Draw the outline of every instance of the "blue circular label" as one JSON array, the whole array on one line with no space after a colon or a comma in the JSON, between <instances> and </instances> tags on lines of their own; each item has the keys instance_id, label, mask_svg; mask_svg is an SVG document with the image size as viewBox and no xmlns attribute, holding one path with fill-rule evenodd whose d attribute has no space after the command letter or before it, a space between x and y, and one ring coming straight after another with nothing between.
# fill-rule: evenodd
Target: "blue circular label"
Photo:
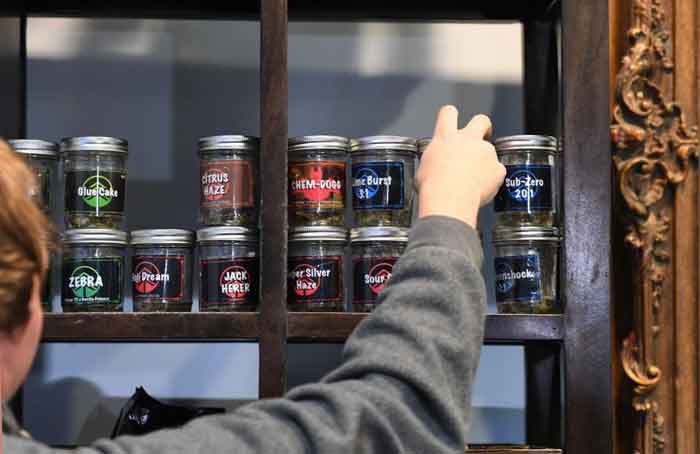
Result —
<instances>
[{"instance_id":1,"label":"blue circular label","mask_svg":"<svg viewBox=\"0 0 700 454\"><path fill-rule=\"evenodd\" d=\"M528 201L536 197L539 193L542 187L542 184L537 184L540 182L534 172L527 170L518 170L508 177L509 181L507 189L509 196L513 199L520 202Z\"/></svg>"},{"instance_id":2,"label":"blue circular label","mask_svg":"<svg viewBox=\"0 0 700 454\"><path fill-rule=\"evenodd\" d=\"M363 181L361 186L354 187L353 191L356 197L361 200L373 198L379 190L379 184L371 184L368 182L379 182L379 176L373 169L364 167L359 169L353 179Z\"/></svg>"},{"instance_id":3,"label":"blue circular label","mask_svg":"<svg viewBox=\"0 0 700 454\"><path fill-rule=\"evenodd\" d=\"M497 292L502 293L507 293L512 289L514 285L514 281L512 278L508 279L499 279L499 276L506 275L512 275L512 269L509 264L503 262L499 262L496 265L495 273L496 271L496 288Z\"/></svg>"}]
</instances>

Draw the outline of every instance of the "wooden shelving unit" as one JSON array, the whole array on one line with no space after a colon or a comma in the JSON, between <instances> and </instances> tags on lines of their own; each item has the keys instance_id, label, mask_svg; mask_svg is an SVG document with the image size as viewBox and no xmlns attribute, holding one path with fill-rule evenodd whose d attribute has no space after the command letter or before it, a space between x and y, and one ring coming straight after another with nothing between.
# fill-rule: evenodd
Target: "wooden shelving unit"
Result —
<instances>
[{"instance_id":1,"label":"wooden shelving unit","mask_svg":"<svg viewBox=\"0 0 700 454\"><path fill-rule=\"evenodd\" d=\"M436 0L427 5L417 1L356 2L329 2L270 0L229 2L160 0L148 2L116 0L88 4L74 0L43 1L27 0L14 7L3 6L0 25L0 136L24 138L26 129L26 15L97 17L194 18L259 20L261 37L261 156L263 180L285 181L287 169L287 118L288 88L287 55L287 20L370 20L409 21L518 20L524 24L526 131L559 135L563 144L563 217L566 241L562 251L561 292L566 302L565 316L489 315L486 321L486 343L524 345L526 353L527 403L527 443L564 449L567 454L612 453L611 335L610 330L610 229L611 189L609 121L608 1L556 0L478 0L467 2ZM286 313L287 213L285 184L263 185L262 303L258 314L52 314L47 317L44 333L45 342L109 341L254 341L260 344L260 397L282 396L286 388L287 342L343 342L362 319L363 315ZM497 452L560 452L507 450Z\"/></svg>"}]
</instances>

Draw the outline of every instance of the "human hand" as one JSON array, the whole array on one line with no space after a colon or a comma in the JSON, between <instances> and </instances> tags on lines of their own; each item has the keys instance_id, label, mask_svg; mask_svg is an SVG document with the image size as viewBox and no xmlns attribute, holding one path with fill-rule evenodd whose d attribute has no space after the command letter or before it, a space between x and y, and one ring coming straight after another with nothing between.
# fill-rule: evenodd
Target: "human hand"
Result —
<instances>
[{"instance_id":1,"label":"human hand","mask_svg":"<svg viewBox=\"0 0 700 454\"><path fill-rule=\"evenodd\" d=\"M438 114L433 139L423 154L416 178L416 185L419 196L419 217L434 215L441 215L456 218L475 228L479 208L493 199L497 193L506 174L506 168L498 161L494 146L485 140L491 133L492 127L490 119L484 115L475 115L463 129L458 129L458 110L453 106L448 105L441 108Z\"/></svg>"}]
</instances>

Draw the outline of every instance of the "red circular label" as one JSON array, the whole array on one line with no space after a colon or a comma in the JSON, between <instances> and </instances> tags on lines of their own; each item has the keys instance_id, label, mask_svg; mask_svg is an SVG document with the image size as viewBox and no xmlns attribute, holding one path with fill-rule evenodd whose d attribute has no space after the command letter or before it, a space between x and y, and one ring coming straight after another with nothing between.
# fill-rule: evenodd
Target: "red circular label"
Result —
<instances>
[{"instance_id":1,"label":"red circular label","mask_svg":"<svg viewBox=\"0 0 700 454\"><path fill-rule=\"evenodd\" d=\"M140 262L135 268L135 280L134 287L138 293L145 294L151 293L160 286L160 282L156 278L156 276L160 275L160 270L156 265L150 262Z\"/></svg>"},{"instance_id":2,"label":"red circular label","mask_svg":"<svg viewBox=\"0 0 700 454\"><path fill-rule=\"evenodd\" d=\"M373 293L378 294L385 286L392 274L393 268L393 264L389 263L382 262L382 263L377 264L371 268L368 274L368 285L370 289Z\"/></svg>"},{"instance_id":3,"label":"red circular label","mask_svg":"<svg viewBox=\"0 0 700 454\"><path fill-rule=\"evenodd\" d=\"M315 274L312 272L307 272L307 270L316 270L316 267L306 264L301 264L294 268L293 272L295 286L294 291L297 296L309 296L315 294L320 287L320 277L310 277Z\"/></svg>"},{"instance_id":4,"label":"red circular label","mask_svg":"<svg viewBox=\"0 0 700 454\"><path fill-rule=\"evenodd\" d=\"M222 293L232 299L237 299L244 298L250 291L250 281L249 272L243 267L234 265L227 268L220 274L219 281L222 291Z\"/></svg>"}]
</instances>

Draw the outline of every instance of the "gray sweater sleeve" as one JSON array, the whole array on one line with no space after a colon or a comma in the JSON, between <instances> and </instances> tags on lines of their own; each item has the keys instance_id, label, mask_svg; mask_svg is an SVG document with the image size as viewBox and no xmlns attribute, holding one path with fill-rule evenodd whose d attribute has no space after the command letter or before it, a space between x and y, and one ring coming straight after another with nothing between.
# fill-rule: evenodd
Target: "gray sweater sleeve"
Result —
<instances>
[{"instance_id":1,"label":"gray sweater sleeve","mask_svg":"<svg viewBox=\"0 0 700 454\"><path fill-rule=\"evenodd\" d=\"M391 280L381 295L382 305L360 325L346 343L342 364L318 383L297 387L281 399L261 400L227 415L200 418L180 429L160 431L143 437L121 437L114 440L102 440L73 452L82 454L213 453L257 454L312 453L326 454L453 453L463 452L468 425L472 386L482 343L485 294L481 271L482 253L477 233L464 223L445 217L430 217L418 221L412 231L406 252L396 266ZM59 453L35 442L6 437L7 453L38 454Z\"/></svg>"}]
</instances>

